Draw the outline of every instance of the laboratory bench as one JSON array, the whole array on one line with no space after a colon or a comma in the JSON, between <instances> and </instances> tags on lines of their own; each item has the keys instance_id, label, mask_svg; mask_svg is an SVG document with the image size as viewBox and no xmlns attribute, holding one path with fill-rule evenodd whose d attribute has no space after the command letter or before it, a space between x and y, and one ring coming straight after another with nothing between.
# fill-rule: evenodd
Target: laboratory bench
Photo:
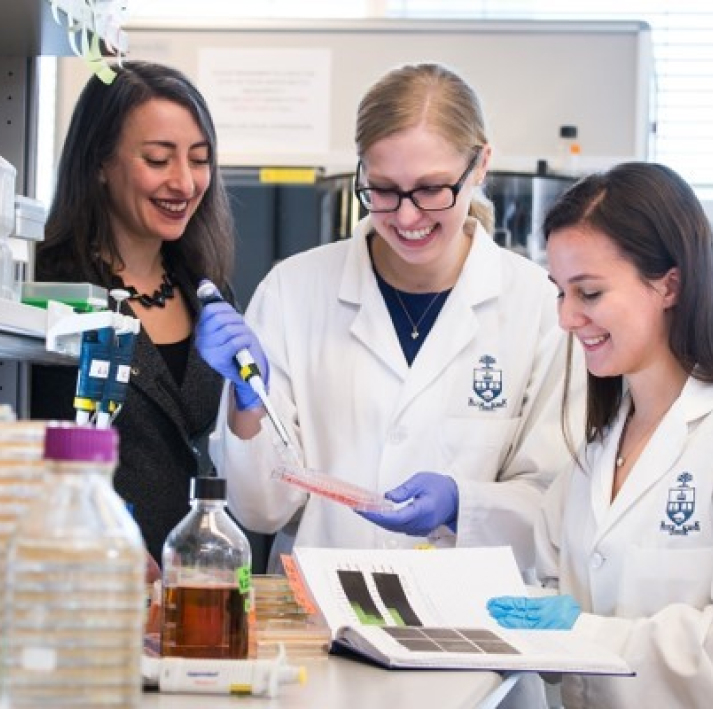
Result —
<instances>
[{"instance_id":1,"label":"laboratory bench","mask_svg":"<svg viewBox=\"0 0 713 709\"><path fill-rule=\"evenodd\" d=\"M347 658L331 656L325 659L311 660L304 663L308 677L304 685L290 684L281 686L278 698L184 694L161 694L154 692L145 692L140 705L141 709L194 709L199 706L203 709L359 709L407 706L411 709L490 709L496 707L516 682L517 674L504 678L495 672L460 670L387 670Z\"/></svg>"}]
</instances>

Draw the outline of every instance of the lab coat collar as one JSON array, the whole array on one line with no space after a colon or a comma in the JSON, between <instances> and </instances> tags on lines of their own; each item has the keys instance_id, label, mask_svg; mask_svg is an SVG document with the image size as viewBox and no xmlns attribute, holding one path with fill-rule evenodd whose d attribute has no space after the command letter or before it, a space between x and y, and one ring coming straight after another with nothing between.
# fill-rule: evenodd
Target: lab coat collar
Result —
<instances>
[{"instance_id":1,"label":"lab coat collar","mask_svg":"<svg viewBox=\"0 0 713 709\"><path fill-rule=\"evenodd\" d=\"M593 510L600 530L599 539L652 487L658 483L671 469L684 450L690 424L713 411L713 385L689 377L681 393L661 422L634 466L626 482L610 505L615 460L619 440L631 402L629 394L626 390L617 418L603 444L593 444L591 460L599 460L592 489L597 491L592 497Z\"/></svg>"},{"instance_id":2,"label":"lab coat collar","mask_svg":"<svg viewBox=\"0 0 713 709\"><path fill-rule=\"evenodd\" d=\"M472 245L458 280L412 366L408 367L374 274L368 250L367 236L372 229L369 217L358 225L347 257L339 291L340 302L359 306L350 331L367 348L406 383L400 400L395 408L395 415L403 410L414 397L435 380L462 350L472 343L479 329L476 306L499 295L502 287L501 262L501 250L475 219L469 219L465 226L474 236Z\"/></svg>"},{"instance_id":3,"label":"lab coat collar","mask_svg":"<svg viewBox=\"0 0 713 709\"><path fill-rule=\"evenodd\" d=\"M406 378L409 370L393 327L384 327L385 323L390 323L390 317L373 272L368 246L367 236L372 230L370 218L366 217L357 226L351 239L340 284L338 297L340 302L351 307L356 306L356 313L351 326L351 332L361 343L402 379Z\"/></svg>"},{"instance_id":4,"label":"lab coat collar","mask_svg":"<svg viewBox=\"0 0 713 709\"><path fill-rule=\"evenodd\" d=\"M466 233L473 235L473 242L454 292L458 288L464 301L472 306L498 296L502 288L501 261L501 249L475 218L468 217L465 224ZM378 290L368 249L367 236L374 230L368 215L358 223L351 239L351 247L348 254L339 290L339 301L356 304L363 304L374 288Z\"/></svg>"},{"instance_id":5,"label":"lab coat collar","mask_svg":"<svg viewBox=\"0 0 713 709\"><path fill-rule=\"evenodd\" d=\"M471 306L476 306L488 300L498 297L502 291L502 250L476 219L469 217L465 225L466 232L473 235L473 243L465 263L457 287L464 301Z\"/></svg>"}]
</instances>

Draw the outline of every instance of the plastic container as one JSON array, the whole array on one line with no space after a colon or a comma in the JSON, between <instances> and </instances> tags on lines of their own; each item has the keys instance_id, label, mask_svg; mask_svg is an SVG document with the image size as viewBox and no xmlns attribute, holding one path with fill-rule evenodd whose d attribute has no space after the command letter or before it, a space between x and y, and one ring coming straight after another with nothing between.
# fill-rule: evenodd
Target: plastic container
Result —
<instances>
[{"instance_id":1,"label":"plastic container","mask_svg":"<svg viewBox=\"0 0 713 709\"><path fill-rule=\"evenodd\" d=\"M7 696L11 707L118 707L133 709L140 707L145 554L140 532L110 482L117 459L117 434L111 429L100 429L64 424L47 424L44 452L47 463L47 481L42 493L19 521L9 552L7 577L9 600L7 669Z\"/></svg>"},{"instance_id":2,"label":"plastic container","mask_svg":"<svg viewBox=\"0 0 713 709\"><path fill-rule=\"evenodd\" d=\"M10 407L2 406L0 413L0 576L4 581L7 570L7 557L9 544L18 522L26 512L28 507L40 493L44 482L45 464L43 458L43 447L45 423L40 421L16 421ZM4 582L0 586L0 635L3 653L7 629L7 607L6 586ZM0 666L0 686L4 683L4 669Z\"/></svg>"},{"instance_id":3,"label":"plastic container","mask_svg":"<svg viewBox=\"0 0 713 709\"><path fill-rule=\"evenodd\" d=\"M91 311L106 310L108 306L108 293L107 289L88 283L33 282L25 282L22 287L22 294L21 299L24 304L45 308L50 300L64 303L79 311Z\"/></svg>"},{"instance_id":4,"label":"plastic container","mask_svg":"<svg viewBox=\"0 0 713 709\"><path fill-rule=\"evenodd\" d=\"M359 511L378 512L387 512L394 509L394 503L387 499L383 495L344 481L332 476L310 469L279 466L272 471L272 477L283 481L310 493L316 494Z\"/></svg>"},{"instance_id":5,"label":"plastic container","mask_svg":"<svg viewBox=\"0 0 713 709\"><path fill-rule=\"evenodd\" d=\"M17 524L39 492L44 481L45 465L43 458L43 444L45 432L45 421L0 421L0 572L4 577L9 541L15 530Z\"/></svg>"},{"instance_id":6,"label":"plastic container","mask_svg":"<svg viewBox=\"0 0 713 709\"><path fill-rule=\"evenodd\" d=\"M258 659L268 659L277 656L282 647L290 661L310 659L327 659L331 636L330 629L319 611L310 612L299 603L286 576L278 575L254 575L253 579L254 593L254 621L251 627L253 644L252 653Z\"/></svg>"},{"instance_id":7,"label":"plastic container","mask_svg":"<svg viewBox=\"0 0 713 709\"><path fill-rule=\"evenodd\" d=\"M13 254L9 241L15 225L15 198L16 168L0 156L0 298L11 300L15 299L15 272Z\"/></svg>"},{"instance_id":8,"label":"plastic container","mask_svg":"<svg viewBox=\"0 0 713 709\"><path fill-rule=\"evenodd\" d=\"M571 125L561 125L559 131L559 151L557 168L560 173L572 176L579 174L580 166L581 146L578 140L578 130L577 126Z\"/></svg>"},{"instance_id":9,"label":"plastic container","mask_svg":"<svg viewBox=\"0 0 713 709\"><path fill-rule=\"evenodd\" d=\"M16 179L17 172L15 167L6 160L0 156L0 238L4 237L8 237L13 233L15 222L15 201Z\"/></svg>"},{"instance_id":10,"label":"plastic container","mask_svg":"<svg viewBox=\"0 0 713 709\"><path fill-rule=\"evenodd\" d=\"M161 655L169 657L229 659L245 659L249 652L249 617L251 598L251 551L247 538L225 510L227 488L225 479L214 477L193 478L191 485L191 511L168 536L162 552L162 586Z\"/></svg>"},{"instance_id":11,"label":"plastic container","mask_svg":"<svg viewBox=\"0 0 713 709\"><path fill-rule=\"evenodd\" d=\"M47 215L46 209L41 201L20 195L15 195L15 218L14 237L32 241L40 241L44 239L44 231Z\"/></svg>"}]
</instances>

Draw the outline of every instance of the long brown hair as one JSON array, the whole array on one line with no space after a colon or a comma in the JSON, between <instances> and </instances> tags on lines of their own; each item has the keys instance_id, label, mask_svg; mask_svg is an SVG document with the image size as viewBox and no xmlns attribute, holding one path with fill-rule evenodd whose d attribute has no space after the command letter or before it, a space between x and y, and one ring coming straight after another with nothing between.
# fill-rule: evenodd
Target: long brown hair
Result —
<instances>
[{"instance_id":1,"label":"long brown hair","mask_svg":"<svg viewBox=\"0 0 713 709\"><path fill-rule=\"evenodd\" d=\"M692 188L673 170L661 164L638 162L619 164L607 172L590 175L577 183L564 193L548 211L543 229L546 240L556 230L582 224L606 234L614 243L622 255L634 265L643 281L650 281L661 277L674 267L680 270L680 291L670 316L669 347L680 364L695 377L713 383L713 237L708 219ZM597 377L588 373L586 429L588 442L601 437L616 415L623 393L623 376Z\"/></svg>"},{"instance_id":2,"label":"long brown hair","mask_svg":"<svg viewBox=\"0 0 713 709\"><path fill-rule=\"evenodd\" d=\"M182 72L163 65L140 61L126 61L113 67L117 74L113 82L107 86L94 75L86 84L74 109L59 163L55 193L48 215L44 240L37 248L37 276L41 279L45 270L55 277L64 273L76 277L77 272L86 280L108 288L111 284L111 275L98 258L98 254L108 254L114 263L121 263L110 224L107 192L99 179L100 168L114 153L126 119L133 110L154 98L162 98L179 104L191 113L208 143L211 179L203 199L181 238L162 247L168 262L186 270L193 280L208 277L222 289L228 284L233 263L234 234L232 217L222 179L217 164L215 128L203 96Z\"/></svg>"}]
</instances>

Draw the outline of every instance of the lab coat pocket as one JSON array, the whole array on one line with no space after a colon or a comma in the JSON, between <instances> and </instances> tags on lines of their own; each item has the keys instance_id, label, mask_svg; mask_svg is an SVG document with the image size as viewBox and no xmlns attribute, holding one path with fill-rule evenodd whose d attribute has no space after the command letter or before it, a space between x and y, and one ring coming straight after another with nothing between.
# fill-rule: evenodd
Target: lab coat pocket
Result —
<instances>
[{"instance_id":1,"label":"lab coat pocket","mask_svg":"<svg viewBox=\"0 0 713 709\"><path fill-rule=\"evenodd\" d=\"M441 427L440 446L445 465L444 470L464 479L471 478L483 481L495 481L502 462L508 453L520 419L493 418L482 415L467 417L449 417Z\"/></svg>"},{"instance_id":2,"label":"lab coat pocket","mask_svg":"<svg viewBox=\"0 0 713 709\"><path fill-rule=\"evenodd\" d=\"M652 616L670 603L682 603L701 609L711 602L711 591L713 576L713 547L683 549L659 548L645 548L633 546L628 550L626 562L623 568L616 614L625 617Z\"/></svg>"}]
</instances>

